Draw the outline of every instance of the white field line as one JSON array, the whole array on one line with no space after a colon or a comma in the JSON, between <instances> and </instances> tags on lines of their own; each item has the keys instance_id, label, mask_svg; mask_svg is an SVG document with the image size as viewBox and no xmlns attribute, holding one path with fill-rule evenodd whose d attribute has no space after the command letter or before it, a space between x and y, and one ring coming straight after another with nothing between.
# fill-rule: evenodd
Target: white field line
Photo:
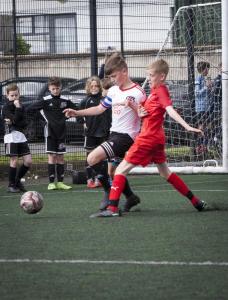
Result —
<instances>
[{"instance_id":1,"label":"white field line","mask_svg":"<svg viewBox=\"0 0 228 300\"><path fill-rule=\"evenodd\" d=\"M134 192L139 193L162 193L173 192L177 193L177 191L173 189L159 190L140 190L136 189L138 190L134 190ZM214 193L219 192L228 192L228 188L227 190L223 189L216 189L212 190L204 189L206 190L198 189L191 189L192 192L210 192ZM51 193L49 192L42 192L42 195L54 196L56 196L54 197L63 195L64 194L69 194L69 191L65 191L57 192L52 191ZM70 192L72 193L102 193L102 192L101 188L100 190L76 190ZM12 198L12 194L8 194L10 195L4 195L0 197L2 198ZM15 196L19 196L19 198L20 198L22 194L13 194L14 198ZM62 198L60 197L59 199L61 198L62 201ZM58 200L57 197L56 200ZM30 189L33 190L35 189Z\"/></svg>"},{"instance_id":2,"label":"white field line","mask_svg":"<svg viewBox=\"0 0 228 300\"><path fill-rule=\"evenodd\" d=\"M177 193L177 191L173 189L157 190L148 190L134 189L134 192L139 193L160 193L173 192ZM213 192L211 193L218 192L228 192L228 189L213 189L209 190L207 189L191 189L192 192ZM76 190L70 191L71 194L72 193L102 193L103 190L102 189L96 190L90 190L84 189L86 190ZM52 191L51 193L49 192L42 192L42 195L57 196L57 195L60 196L64 194L69 194L69 192L69 191L64 191L58 192ZM22 194L10 194L8 195L4 195L0 197L1 198L11 198L16 196L21 197ZM33 190L35 189L30 189Z\"/></svg>"},{"instance_id":3,"label":"white field line","mask_svg":"<svg viewBox=\"0 0 228 300\"><path fill-rule=\"evenodd\" d=\"M103 265L107 264L114 265L151 265L160 266L164 265L173 266L217 266L228 267L228 262L215 262L211 261L197 262L189 261L191 262L183 261L145 261L125 260L127 261L121 260L87 260L82 260L84 259L76 260L63 260L41 259L0 259L0 264L9 263L20 263L22 264L27 263L31 264L35 263L36 264L98 264Z\"/></svg>"}]
</instances>

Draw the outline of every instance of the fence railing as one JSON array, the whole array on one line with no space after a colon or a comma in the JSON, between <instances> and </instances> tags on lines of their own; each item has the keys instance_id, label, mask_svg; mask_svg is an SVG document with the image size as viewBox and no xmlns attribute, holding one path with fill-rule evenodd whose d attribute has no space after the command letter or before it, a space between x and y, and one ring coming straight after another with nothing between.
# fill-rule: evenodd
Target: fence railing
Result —
<instances>
[{"instance_id":1,"label":"fence railing","mask_svg":"<svg viewBox=\"0 0 228 300\"><path fill-rule=\"evenodd\" d=\"M146 67L156 56L167 35L175 12L180 5L185 5L188 1L161 0L157 1L151 0L113 0L109 1L99 0L58 0L54 1L0 0L0 105L3 105L5 89L8 82L12 82L12 77L17 79L24 97L36 101L41 96L40 92L50 76L60 76L64 81L79 80L84 79L97 72L103 62L107 51L121 51L128 64L130 75L141 82L146 76ZM175 81L188 80L187 63L187 57L182 45L177 45L175 41L171 39L166 50L166 54L171 65L169 79ZM74 162L74 168L81 168L85 155L83 147L83 137L80 132L77 139L77 124L69 124L69 137L67 141L69 155L65 156L69 163ZM42 172L42 165L45 160L42 131L31 136L31 147L37 171ZM205 48L207 58L216 66L222 55L216 46L209 51ZM4 149L2 145L0 152L2 162L8 162L4 156ZM3 130L3 125L1 121L0 128L0 138L2 144ZM83 85L79 90L81 98L85 94ZM35 122L30 127L39 127ZM195 3L205 2L200 0ZM31 83L27 82L29 77ZM169 56L169 46L171 50ZM212 69L212 73L217 71Z\"/></svg>"}]
</instances>

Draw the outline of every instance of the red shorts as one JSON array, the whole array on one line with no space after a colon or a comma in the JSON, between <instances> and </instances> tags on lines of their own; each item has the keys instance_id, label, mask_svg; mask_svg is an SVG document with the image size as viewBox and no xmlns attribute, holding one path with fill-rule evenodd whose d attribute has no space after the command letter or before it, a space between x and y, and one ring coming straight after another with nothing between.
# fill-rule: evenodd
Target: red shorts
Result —
<instances>
[{"instance_id":1,"label":"red shorts","mask_svg":"<svg viewBox=\"0 0 228 300\"><path fill-rule=\"evenodd\" d=\"M149 164L151 163L160 164L166 162L165 147L165 145L163 144L145 145L147 144L139 143L135 142L130 148L126 154L124 158L127 162L136 165L141 165L144 167Z\"/></svg>"}]
</instances>

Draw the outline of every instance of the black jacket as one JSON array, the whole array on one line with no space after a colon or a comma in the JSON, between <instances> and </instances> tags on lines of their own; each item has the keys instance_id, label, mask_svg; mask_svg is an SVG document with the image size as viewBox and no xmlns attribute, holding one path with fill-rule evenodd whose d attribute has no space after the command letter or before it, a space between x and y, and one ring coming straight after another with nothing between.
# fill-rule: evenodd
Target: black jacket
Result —
<instances>
[{"instance_id":1,"label":"black jacket","mask_svg":"<svg viewBox=\"0 0 228 300\"><path fill-rule=\"evenodd\" d=\"M86 126L85 132L85 136L103 137L107 137L109 135L109 131L111 126L111 109L108 109L103 113L99 115L93 116L88 116L84 117L85 122ZM97 106L99 105L102 98L101 94L100 93L95 95L90 95L88 96L80 102L79 106L79 110L81 109L85 109L91 107Z\"/></svg>"},{"instance_id":2,"label":"black jacket","mask_svg":"<svg viewBox=\"0 0 228 300\"><path fill-rule=\"evenodd\" d=\"M76 109L76 106L69 100L61 95L59 96L48 95L41 100L34 103L29 106L26 110L29 111L35 111L39 110L41 114L46 122L45 129L45 136L50 136L53 138L58 140L65 139L66 133L66 118L63 112L63 110L67 108L71 108Z\"/></svg>"},{"instance_id":3,"label":"black jacket","mask_svg":"<svg viewBox=\"0 0 228 300\"><path fill-rule=\"evenodd\" d=\"M2 118L5 119L10 119L11 123L11 124L5 126L5 129L6 133L12 132L12 131L16 130L22 132L24 131L28 124L27 124L25 112L24 107L23 108L22 104L20 108L18 108L14 105L13 101L7 101L4 105L2 109Z\"/></svg>"}]
</instances>

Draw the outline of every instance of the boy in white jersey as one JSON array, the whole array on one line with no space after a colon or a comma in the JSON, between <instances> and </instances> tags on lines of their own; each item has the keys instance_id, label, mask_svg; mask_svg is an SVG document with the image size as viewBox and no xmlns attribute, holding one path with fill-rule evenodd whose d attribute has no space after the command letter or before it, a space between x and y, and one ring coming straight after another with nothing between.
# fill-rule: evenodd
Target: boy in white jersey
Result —
<instances>
[{"instance_id":1,"label":"boy in white jersey","mask_svg":"<svg viewBox=\"0 0 228 300\"><path fill-rule=\"evenodd\" d=\"M111 159L115 157L123 158L126 152L133 143L135 138L139 132L140 128L140 119L138 116L136 106L146 99L146 95L142 88L137 84L131 81L128 74L128 68L126 62L120 54L116 53L107 60L105 67L105 72L106 76L109 76L115 85L109 89L107 96L104 98L98 106L78 111L71 109L64 110L66 117L97 115L102 113L107 109L112 108L112 125L110 131L111 133L109 139L96 148L88 155L87 160L88 164L93 168L98 175L105 191L105 196L102 202L100 209L104 209L108 204L108 196L110 189L110 184L106 168L103 162L106 158ZM128 182L126 182L124 192L127 199L123 209L128 212L132 206L137 205L140 201L139 199L131 190Z\"/></svg>"}]
</instances>

